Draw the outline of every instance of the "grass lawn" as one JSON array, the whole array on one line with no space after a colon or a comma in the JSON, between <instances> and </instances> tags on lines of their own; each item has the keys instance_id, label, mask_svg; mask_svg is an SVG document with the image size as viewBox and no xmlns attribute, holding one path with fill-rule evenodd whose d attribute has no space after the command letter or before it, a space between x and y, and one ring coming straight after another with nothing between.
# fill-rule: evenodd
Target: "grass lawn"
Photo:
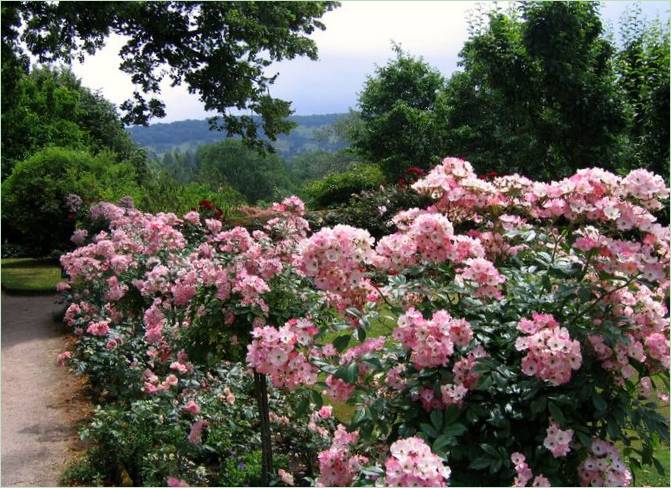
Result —
<instances>
[{"instance_id":1,"label":"grass lawn","mask_svg":"<svg viewBox=\"0 0 671 488\"><path fill-rule=\"evenodd\" d=\"M670 460L670 450L668 445L663 445L656 448L654 454L655 458L665 467L665 471L664 475L660 475L654 466L644 466L639 469L634 469L635 481L635 486L665 487L670 486L669 466Z\"/></svg>"},{"instance_id":2,"label":"grass lawn","mask_svg":"<svg viewBox=\"0 0 671 488\"><path fill-rule=\"evenodd\" d=\"M43 259L21 258L9 258L0 260L1 268L1 280L2 288L10 292L42 293L55 292L55 287L58 282L62 280L61 275L60 267L50 260Z\"/></svg>"}]
</instances>

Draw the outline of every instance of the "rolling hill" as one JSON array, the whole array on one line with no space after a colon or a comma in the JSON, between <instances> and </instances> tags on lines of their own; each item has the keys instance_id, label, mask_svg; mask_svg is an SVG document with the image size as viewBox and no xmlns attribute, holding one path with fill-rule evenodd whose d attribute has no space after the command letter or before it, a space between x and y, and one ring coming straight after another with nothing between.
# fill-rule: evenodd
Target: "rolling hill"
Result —
<instances>
[{"instance_id":1,"label":"rolling hill","mask_svg":"<svg viewBox=\"0 0 671 488\"><path fill-rule=\"evenodd\" d=\"M217 142L225 138L225 133L209 130L208 120L186 120L169 123L159 123L144 127L140 126L130 127L128 130L132 138L140 145L159 156L176 149L183 152L194 149L201 144ZM347 114L322 114L318 115L296 116L288 117L298 125L288 135L280 135L274 145L278 153L286 158L290 158L302 152L313 150L319 150L334 152L345 147L346 143L333 135L324 133L324 129L330 126L339 118Z\"/></svg>"}]
</instances>

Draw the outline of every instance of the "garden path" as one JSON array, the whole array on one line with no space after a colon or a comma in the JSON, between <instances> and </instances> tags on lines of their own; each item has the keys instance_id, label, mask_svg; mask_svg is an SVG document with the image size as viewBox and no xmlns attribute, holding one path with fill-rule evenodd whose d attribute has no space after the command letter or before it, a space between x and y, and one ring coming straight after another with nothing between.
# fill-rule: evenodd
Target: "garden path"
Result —
<instances>
[{"instance_id":1,"label":"garden path","mask_svg":"<svg viewBox=\"0 0 671 488\"><path fill-rule=\"evenodd\" d=\"M52 315L60 307L55 302L55 296L13 296L2 292L2 338L1 461L0 486L58 486L59 478L66 464L82 446L77 434L78 423L86 414L88 405L82 394L82 384L78 379L56 364L56 355L66 349L66 337L63 325L53 320Z\"/></svg>"}]
</instances>

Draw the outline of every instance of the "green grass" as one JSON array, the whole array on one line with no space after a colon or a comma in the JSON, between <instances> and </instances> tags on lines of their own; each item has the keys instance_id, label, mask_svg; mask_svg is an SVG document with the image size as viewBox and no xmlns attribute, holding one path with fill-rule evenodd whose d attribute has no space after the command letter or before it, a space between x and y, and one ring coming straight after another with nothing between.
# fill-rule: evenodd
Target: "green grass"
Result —
<instances>
[{"instance_id":1,"label":"green grass","mask_svg":"<svg viewBox=\"0 0 671 488\"><path fill-rule=\"evenodd\" d=\"M381 317L377 320L371 321L370 327L366 332L367 339L383 336L391 336L392 331L396 326L396 322L385 317ZM351 419L355 411L354 405L342 402L335 402L324 396L324 403L332 406L334 415L341 423L348 423ZM348 331L344 330L336 332L331 332L323 336L320 340L321 344L331 343L336 337L350 333L355 334L355 329ZM381 315L388 315L386 308L381 310ZM350 346L355 344L355 340L351 339Z\"/></svg>"},{"instance_id":2,"label":"green grass","mask_svg":"<svg viewBox=\"0 0 671 488\"><path fill-rule=\"evenodd\" d=\"M642 466L640 469L636 468L632 468L636 486L665 487L671 486L670 465L671 461L669 445L661 441L660 444L655 447L653 455L664 468L664 474L660 474L654 466L650 465ZM657 411L669 420L669 406L658 405ZM663 383L658 379L655 382L659 388Z\"/></svg>"},{"instance_id":3,"label":"green grass","mask_svg":"<svg viewBox=\"0 0 671 488\"><path fill-rule=\"evenodd\" d=\"M654 466L643 466L639 469L634 468L635 486L667 487L671 485L669 473L670 454L669 445L661 445L656 448L654 452L654 456L665 468L665 472L662 476Z\"/></svg>"},{"instance_id":4,"label":"green grass","mask_svg":"<svg viewBox=\"0 0 671 488\"><path fill-rule=\"evenodd\" d=\"M51 260L43 259L21 258L9 258L0 260L1 268L1 275L0 280L3 289L10 292L41 293L55 292L56 285L61 279L61 272L59 267Z\"/></svg>"}]
</instances>

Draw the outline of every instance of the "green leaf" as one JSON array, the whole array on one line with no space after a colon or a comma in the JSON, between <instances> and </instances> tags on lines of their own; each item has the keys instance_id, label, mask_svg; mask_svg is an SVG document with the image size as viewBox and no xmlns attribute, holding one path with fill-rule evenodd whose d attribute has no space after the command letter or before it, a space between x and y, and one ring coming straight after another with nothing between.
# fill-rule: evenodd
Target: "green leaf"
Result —
<instances>
[{"instance_id":1,"label":"green leaf","mask_svg":"<svg viewBox=\"0 0 671 488\"><path fill-rule=\"evenodd\" d=\"M362 360L376 368L378 370L382 370L383 366L379 358L375 357L370 357L368 358L363 358Z\"/></svg>"},{"instance_id":2,"label":"green leaf","mask_svg":"<svg viewBox=\"0 0 671 488\"><path fill-rule=\"evenodd\" d=\"M548 408L553 418L562 425L565 424L566 420L560 408L553 402L549 402L548 404Z\"/></svg>"},{"instance_id":3,"label":"green leaf","mask_svg":"<svg viewBox=\"0 0 671 488\"><path fill-rule=\"evenodd\" d=\"M351 335L345 335L337 337L333 340L333 344L337 351L340 352L344 351L351 339Z\"/></svg>"},{"instance_id":4,"label":"green leaf","mask_svg":"<svg viewBox=\"0 0 671 488\"><path fill-rule=\"evenodd\" d=\"M497 473L501 468L503 463L503 459L497 458L499 459L494 460L492 464L490 466L489 472L492 474Z\"/></svg>"},{"instance_id":5,"label":"green leaf","mask_svg":"<svg viewBox=\"0 0 671 488\"><path fill-rule=\"evenodd\" d=\"M587 448L590 448L592 443L592 437L576 430L576 434L581 444Z\"/></svg>"},{"instance_id":6,"label":"green leaf","mask_svg":"<svg viewBox=\"0 0 671 488\"><path fill-rule=\"evenodd\" d=\"M357 327L356 334L357 332L357 339L361 342L365 341L366 337L366 331L361 327Z\"/></svg>"},{"instance_id":7,"label":"green leaf","mask_svg":"<svg viewBox=\"0 0 671 488\"><path fill-rule=\"evenodd\" d=\"M323 398L320 392L319 392L315 390L311 390L310 393L312 401L316 404L316 409L320 409L323 405Z\"/></svg>"},{"instance_id":8,"label":"green leaf","mask_svg":"<svg viewBox=\"0 0 671 488\"><path fill-rule=\"evenodd\" d=\"M467 427L460 423L454 423L444 427L443 432L444 434L449 435L456 437L459 436L468 430Z\"/></svg>"},{"instance_id":9,"label":"green leaf","mask_svg":"<svg viewBox=\"0 0 671 488\"><path fill-rule=\"evenodd\" d=\"M442 427L443 423L443 412L440 410L433 410L430 415L431 424L432 424L437 431L440 431Z\"/></svg>"},{"instance_id":10,"label":"green leaf","mask_svg":"<svg viewBox=\"0 0 671 488\"><path fill-rule=\"evenodd\" d=\"M493 458L497 460L500 456L498 452L495 447L492 446L487 444L483 444L479 447L481 447L483 451Z\"/></svg>"},{"instance_id":11,"label":"green leaf","mask_svg":"<svg viewBox=\"0 0 671 488\"><path fill-rule=\"evenodd\" d=\"M436 438L432 446L432 450L435 452L443 452L444 448L454 444L455 442L455 438L451 436L443 434Z\"/></svg>"},{"instance_id":12,"label":"green leaf","mask_svg":"<svg viewBox=\"0 0 671 488\"><path fill-rule=\"evenodd\" d=\"M351 384L355 384L358 378L358 366L356 362L353 362L347 365L344 365L338 368L335 373L335 376Z\"/></svg>"},{"instance_id":13,"label":"green leaf","mask_svg":"<svg viewBox=\"0 0 671 488\"><path fill-rule=\"evenodd\" d=\"M298 404L296 408L296 413L298 417L302 417L306 415L309 408L309 401L308 397L302 397Z\"/></svg>"},{"instance_id":14,"label":"green leaf","mask_svg":"<svg viewBox=\"0 0 671 488\"><path fill-rule=\"evenodd\" d=\"M438 433L434 428L433 426L427 423L421 423L420 426L420 430L424 433L430 438L434 438L438 437Z\"/></svg>"},{"instance_id":15,"label":"green leaf","mask_svg":"<svg viewBox=\"0 0 671 488\"><path fill-rule=\"evenodd\" d=\"M664 467L657 458L653 457L653 462L656 469L659 474L659 475L664 476L665 474L665 469Z\"/></svg>"},{"instance_id":16,"label":"green leaf","mask_svg":"<svg viewBox=\"0 0 671 488\"><path fill-rule=\"evenodd\" d=\"M538 414L544 412L546 408L547 404L547 399L544 397L540 397L531 402L530 408L532 414Z\"/></svg>"},{"instance_id":17,"label":"green leaf","mask_svg":"<svg viewBox=\"0 0 671 488\"><path fill-rule=\"evenodd\" d=\"M603 397L600 393L595 393L592 398L592 402L598 412L605 412L607 409L607 403Z\"/></svg>"},{"instance_id":18,"label":"green leaf","mask_svg":"<svg viewBox=\"0 0 671 488\"><path fill-rule=\"evenodd\" d=\"M470 463L468 467L471 469L479 470L483 470L489 467L493 460L490 458L486 456L482 456L475 459Z\"/></svg>"}]
</instances>

